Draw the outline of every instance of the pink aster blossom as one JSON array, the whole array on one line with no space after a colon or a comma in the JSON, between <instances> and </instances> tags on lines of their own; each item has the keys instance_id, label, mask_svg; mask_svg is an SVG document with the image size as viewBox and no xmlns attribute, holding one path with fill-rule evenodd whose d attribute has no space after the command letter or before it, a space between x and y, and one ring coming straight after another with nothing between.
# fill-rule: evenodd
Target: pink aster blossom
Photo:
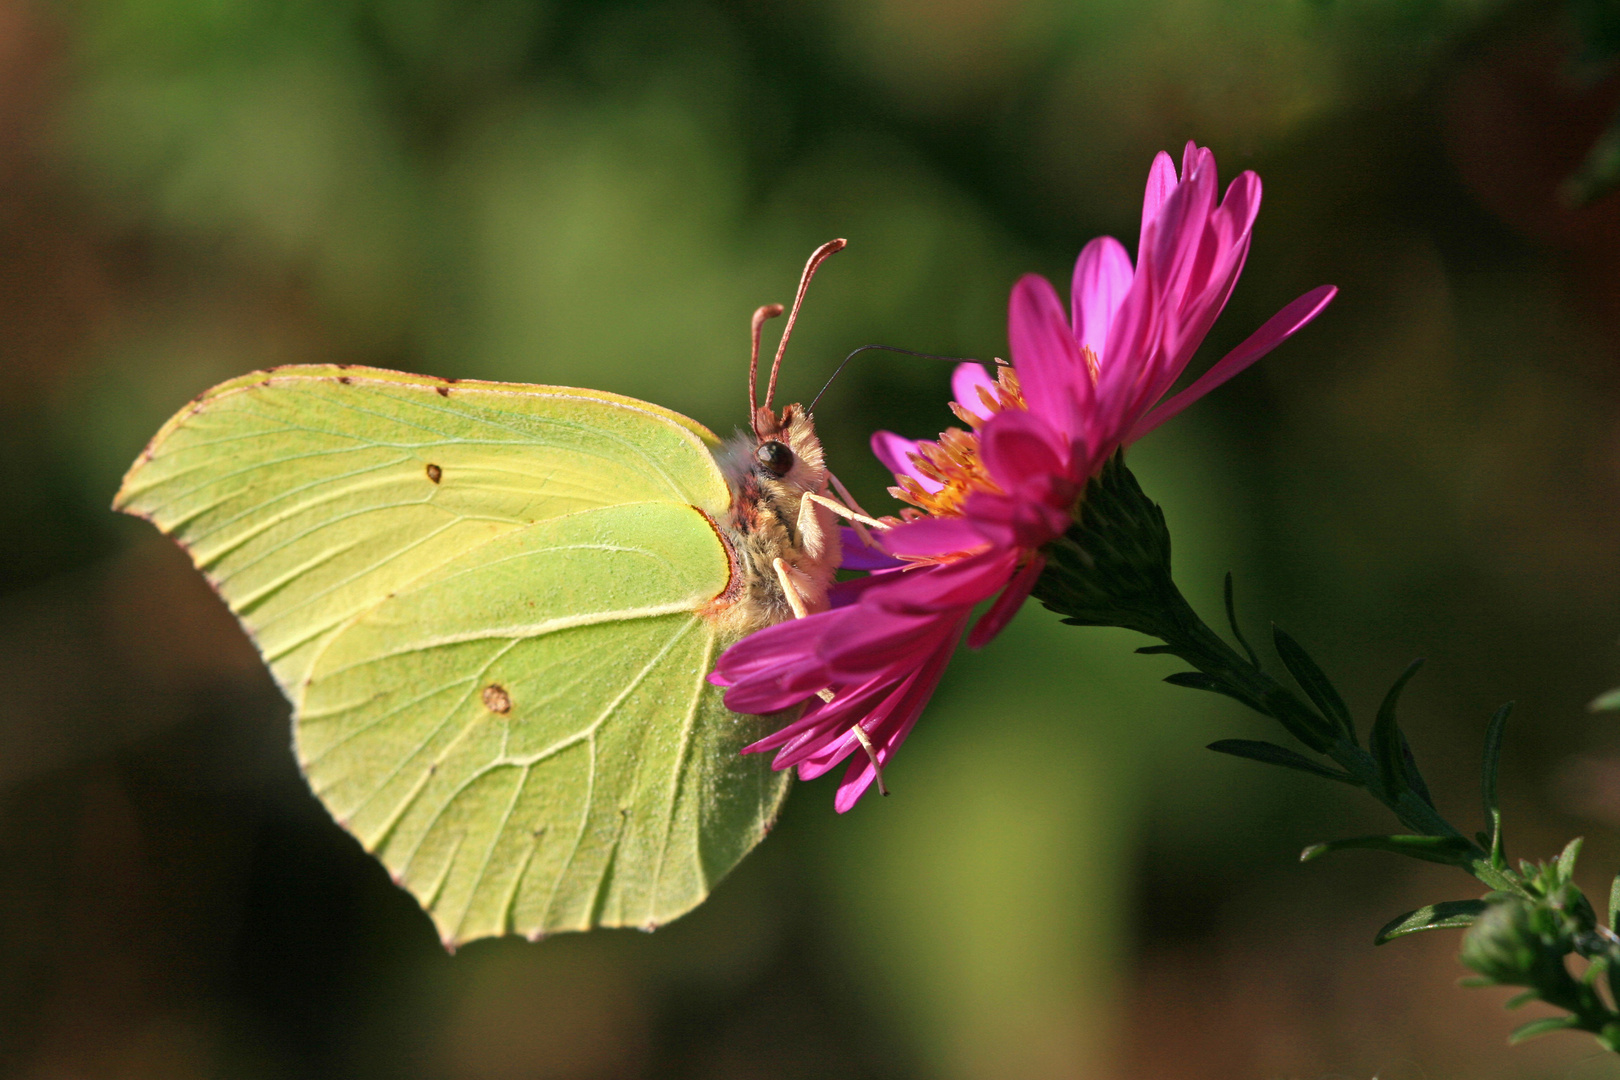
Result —
<instances>
[{"instance_id":1,"label":"pink aster blossom","mask_svg":"<svg viewBox=\"0 0 1620 1080\"><path fill-rule=\"evenodd\" d=\"M1074 270L1069 313L1045 278L1028 274L1014 286L1008 311L1012 367L999 365L995 377L976 362L957 367L952 408L968 429L951 428L932 441L914 441L883 431L872 437L873 451L897 477L892 493L910 505L877 538L894 563L847 543L874 573L835 587L832 610L756 632L724 653L710 679L729 688L724 700L736 712L765 713L808 703L800 718L744 752L776 751L773 768L797 767L802 780L819 776L849 758L834 804L843 813L865 793L912 729L978 603L996 598L968 635L969 645L980 648L1004 627L1026 599L1045 565L1040 549L1073 524L1086 484L1112 456L1263 356L1315 317L1337 292L1322 285L1292 302L1184 390L1165 399L1224 306L1242 269L1262 191L1257 175L1244 171L1219 199L1213 153L1188 142L1179 178L1168 154L1158 154L1148 176L1136 264L1117 240L1101 236L1082 249Z\"/></svg>"}]
</instances>

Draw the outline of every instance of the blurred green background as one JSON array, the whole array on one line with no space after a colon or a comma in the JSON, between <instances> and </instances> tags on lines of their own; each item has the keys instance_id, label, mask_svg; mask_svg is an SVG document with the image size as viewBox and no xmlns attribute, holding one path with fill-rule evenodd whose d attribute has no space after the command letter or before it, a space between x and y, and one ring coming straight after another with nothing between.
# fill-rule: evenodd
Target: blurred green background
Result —
<instances>
[{"instance_id":1,"label":"blurred green background","mask_svg":"<svg viewBox=\"0 0 1620 1080\"><path fill-rule=\"evenodd\" d=\"M1133 243L1151 155L1194 138L1267 183L1248 272L1195 367L1207 365L1297 293L1333 281L1341 298L1296 340L1137 448L1132 464L1171 519L1182 586L1209 617L1229 567L1253 638L1278 619L1335 674L1362 718L1412 655L1430 658L1406 699L1408 731L1447 811L1473 819L1479 739L1490 709L1518 698L1504 781L1511 851L1540 858L1584 832L1588 890L1601 895L1620 854L1620 731L1583 704L1620 680L1620 196L1573 211L1557 195L1620 104L1620 80L1589 60L1592 19L1614 5L1390 0L0 0L0 695L0 1075L34 1078L942 1078L946 1080L1599 1077L1618 1072L1585 1038L1559 1036L1507 1052L1503 993L1456 990L1455 936L1438 933L1373 950L1372 932L1400 910L1471 893L1462 875L1366 853L1299 867L1304 843L1386 825L1348 794L1201 750L1213 737L1271 737L1236 706L1155 682L1175 667L1122 632L1066 629L1032 608L984 653L962 656L889 776L896 795L834 816L831 780L800 786L778 830L699 911L663 931L475 944L448 958L421 913L312 801L289 755L286 708L239 632L180 553L146 526L106 511L122 470L169 413L212 382L270 363L330 361L611 389L680 409L725 434L744 421L747 318L758 303L787 300L807 252L833 235L851 240L815 283L785 370L786 400L808 400L847 350L872 341L955 355L1004 355L1006 291L1028 269L1064 282L1079 246L1102 231ZM891 507L864 439L878 426L927 437L946 424L946 364L868 352L827 392L817 416L834 465L869 507Z\"/></svg>"}]
</instances>

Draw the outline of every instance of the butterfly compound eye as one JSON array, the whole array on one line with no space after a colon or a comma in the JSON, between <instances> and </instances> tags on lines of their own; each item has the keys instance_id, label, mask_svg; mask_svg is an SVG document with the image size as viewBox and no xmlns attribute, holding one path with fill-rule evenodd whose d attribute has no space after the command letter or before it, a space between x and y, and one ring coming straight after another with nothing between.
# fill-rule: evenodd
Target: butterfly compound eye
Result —
<instances>
[{"instance_id":1,"label":"butterfly compound eye","mask_svg":"<svg viewBox=\"0 0 1620 1080\"><path fill-rule=\"evenodd\" d=\"M776 476L784 476L794 465L794 453L784 444L778 441L772 440L763 443L756 449L756 458L760 464Z\"/></svg>"}]
</instances>

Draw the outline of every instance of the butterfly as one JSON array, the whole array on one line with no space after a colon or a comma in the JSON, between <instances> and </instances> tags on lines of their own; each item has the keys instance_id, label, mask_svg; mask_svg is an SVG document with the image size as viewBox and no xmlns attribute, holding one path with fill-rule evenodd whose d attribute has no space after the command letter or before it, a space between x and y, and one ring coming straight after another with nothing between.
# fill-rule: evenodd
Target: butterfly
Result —
<instances>
[{"instance_id":1,"label":"butterfly","mask_svg":"<svg viewBox=\"0 0 1620 1080\"><path fill-rule=\"evenodd\" d=\"M485 936L663 924L695 907L770 829L786 796L789 775L740 750L786 720L730 713L707 677L720 650L755 629L823 609L840 559L839 516L866 520L827 468L811 414L797 404L772 411L777 372L811 277L841 239L810 256L773 363L763 405L755 404L761 328L782 306L756 310L751 327L749 430L726 442L679 413L632 398L586 389L436 378L352 365L292 365L245 375L203 392L164 425L127 473L113 508L146 519L180 543L243 625L293 708L295 754L310 786L329 811L425 907L447 948Z\"/></svg>"}]
</instances>

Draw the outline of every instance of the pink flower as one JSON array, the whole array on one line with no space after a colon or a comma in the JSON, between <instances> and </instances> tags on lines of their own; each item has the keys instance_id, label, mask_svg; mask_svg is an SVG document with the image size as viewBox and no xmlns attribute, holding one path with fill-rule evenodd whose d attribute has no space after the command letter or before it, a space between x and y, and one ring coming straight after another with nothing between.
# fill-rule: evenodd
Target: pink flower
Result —
<instances>
[{"instance_id":1,"label":"pink flower","mask_svg":"<svg viewBox=\"0 0 1620 1080\"><path fill-rule=\"evenodd\" d=\"M1040 549L1073 524L1086 483L1110 457L1267 353L1320 313L1337 291L1322 285L1292 302L1179 394L1164 400L1229 298L1243 265L1260 199L1260 181L1252 171L1239 175L1219 202L1213 153L1188 142L1179 179L1169 155L1160 152L1149 172L1136 265L1111 236L1092 240L1077 258L1068 315L1050 282L1028 274L1013 287L1008 316L1012 367L1000 366L995 379L978 363L959 365L953 379L953 410L969 429L949 429L935 441L912 441L884 431L873 436L873 451L897 477L892 493L910 505L877 539L898 564L834 588L834 610L760 630L724 653L710 679L729 688L725 703L736 712L770 712L809 702L801 718L744 751L777 750L774 768L797 767L803 780L821 775L852 754L834 804L843 813L869 788L916 723L977 603L997 597L969 634L969 646L980 647L1000 632L1028 596L1045 563Z\"/></svg>"},{"instance_id":2,"label":"pink flower","mask_svg":"<svg viewBox=\"0 0 1620 1080\"><path fill-rule=\"evenodd\" d=\"M725 704L736 712L767 713L809 702L801 718L747 748L744 752L776 751L775 768L797 767L801 779L814 779L851 757L834 800L837 812L848 811L875 780L881 785L880 771L905 739L937 685L976 602L1006 582L1015 567L1017 554L1005 551L990 556L924 566L915 571L890 569L834 588L834 609L771 627L737 643L722 656L710 680L729 687ZM830 691L830 701L816 695Z\"/></svg>"}]
</instances>

